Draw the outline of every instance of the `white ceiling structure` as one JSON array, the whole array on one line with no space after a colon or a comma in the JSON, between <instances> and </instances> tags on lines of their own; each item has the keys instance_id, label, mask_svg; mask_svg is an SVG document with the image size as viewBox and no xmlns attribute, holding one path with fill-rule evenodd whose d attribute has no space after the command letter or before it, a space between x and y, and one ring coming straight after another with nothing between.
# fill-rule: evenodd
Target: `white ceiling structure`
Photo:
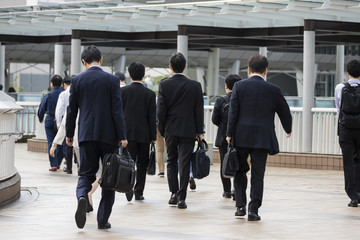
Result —
<instances>
[{"instance_id":1,"label":"white ceiling structure","mask_svg":"<svg viewBox=\"0 0 360 240\"><path fill-rule=\"evenodd\" d=\"M305 19L360 22L360 1L356 0L227 0L223 1L190 2L163 4L142 4L130 5L126 2L118 1L99 1L79 3L41 5L8 8L0 8L0 33L7 34L39 36L50 35L64 35L71 34L71 29L130 32L149 31L162 31L177 30L178 24L240 28L295 26L303 26Z\"/></svg>"},{"instance_id":2,"label":"white ceiling structure","mask_svg":"<svg viewBox=\"0 0 360 240\"><path fill-rule=\"evenodd\" d=\"M197 2L191 1L171 3L147 3L115 1L94 1L54 4L40 4L29 6L0 8L0 35L35 36L70 36L73 29L119 32L145 32L178 31L178 25L189 25L234 28L260 28L304 26L304 19L339 21L360 23L360 0L226 0L224 1L209 1ZM6 42L6 59L14 61L25 61L52 62L53 54L53 48L51 44L41 44L11 45L11 42ZM126 51L127 59L142 59L147 66L157 66L162 64L166 65L170 50L143 50L141 51ZM302 53L283 54L278 52L269 52L269 60L280 68L293 69L302 67ZM222 50L221 57L221 67L225 68L236 59L242 59L242 65L246 63L248 56L257 50L252 47L251 52L242 50ZM320 69L334 69L336 56L332 55L317 55L317 61ZM207 53L195 52L189 52L193 66L207 67ZM125 49L108 48L104 47L105 59L110 59L105 63L110 64ZM65 47L65 59L69 54L69 49ZM293 64L288 63L293 60Z\"/></svg>"}]
</instances>

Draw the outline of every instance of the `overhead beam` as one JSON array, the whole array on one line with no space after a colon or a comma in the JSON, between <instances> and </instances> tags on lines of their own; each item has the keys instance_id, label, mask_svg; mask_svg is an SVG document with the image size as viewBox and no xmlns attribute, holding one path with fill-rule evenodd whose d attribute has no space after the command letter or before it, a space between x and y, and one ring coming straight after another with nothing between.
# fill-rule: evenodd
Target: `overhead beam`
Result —
<instances>
[{"instance_id":1,"label":"overhead beam","mask_svg":"<svg viewBox=\"0 0 360 240\"><path fill-rule=\"evenodd\" d=\"M302 35L304 30L303 26L295 27L281 27L259 28L237 28L215 27L200 26L188 25L181 25L184 26L188 26L187 29L189 35L197 35L220 36L227 36L240 37L263 36L287 36L296 35L294 36Z\"/></svg>"},{"instance_id":2,"label":"overhead beam","mask_svg":"<svg viewBox=\"0 0 360 240\"><path fill-rule=\"evenodd\" d=\"M0 42L13 44L16 43L43 43L66 42L70 42L71 40L71 35L67 35L49 36L36 36L16 35L12 35L0 34Z\"/></svg>"}]
</instances>

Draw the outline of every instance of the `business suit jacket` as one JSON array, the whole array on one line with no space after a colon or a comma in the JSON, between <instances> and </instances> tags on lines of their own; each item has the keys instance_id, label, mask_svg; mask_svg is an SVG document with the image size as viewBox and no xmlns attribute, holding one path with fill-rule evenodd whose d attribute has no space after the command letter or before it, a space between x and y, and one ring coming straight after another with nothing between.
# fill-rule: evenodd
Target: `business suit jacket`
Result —
<instances>
[{"instance_id":1,"label":"business suit jacket","mask_svg":"<svg viewBox=\"0 0 360 240\"><path fill-rule=\"evenodd\" d=\"M275 132L274 119L275 113L277 113L281 121L283 127L286 133L291 133L292 121L292 117L288 105L279 88L271 83L265 81L262 77L255 75L248 79L237 82L233 88L230 104L228 123L227 130L227 136L234 138L234 144L236 147L249 148L258 148L268 150L271 155L279 152L279 147Z\"/></svg>"},{"instance_id":2,"label":"business suit jacket","mask_svg":"<svg viewBox=\"0 0 360 240\"><path fill-rule=\"evenodd\" d=\"M201 86L199 82L191 80L182 74L176 74L169 78L164 80L160 83L157 107L157 112L159 123L158 123L160 134L165 137L174 136L196 139L196 134L202 134L203 132L204 115L203 96Z\"/></svg>"},{"instance_id":3,"label":"business suit jacket","mask_svg":"<svg viewBox=\"0 0 360 240\"><path fill-rule=\"evenodd\" d=\"M215 146L219 147L222 146L227 145L226 138L227 122L228 116L223 116L223 107L226 102L226 100L222 97L218 97L216 101L214 107L212 117L212 122L217 126L218 126L216 138L215 142ZM232 93L232 92L229 92L227 95L229 103L230 105L230 101Z\"/></svg>"},{"instance_id":4,"label":"business suit jacket","mask_svg":"<svg viewBox=\"0 0 360 240\"><path fill-rule=\"evenodd\" d=\"M120 140L127 139L122 105L122 101L118 77L105 72L100 67L94 66L86 71L72 78L72 85L70 91L69 105L67 110L66 137L73 138L78 110L80 111L78 125L78 137L79 143L87 141L97 141L108 144L112 146L118 146Z\"/></svg>"},{"instance_id":5,"label":"business suit jacket","mask_svg":"<svg viewBox=\"0 0 360 240\"><path fill-rule=\"evenodd\" d=\"M121 88L122 94L123 105L123 109L125 117L125 121L128 141L133 141L141 143L151 143L149 142L156 139L156 97L155 93L151 90L147 88L140 82L132 82L131 84Z\"/></svg>"}]
</instances>

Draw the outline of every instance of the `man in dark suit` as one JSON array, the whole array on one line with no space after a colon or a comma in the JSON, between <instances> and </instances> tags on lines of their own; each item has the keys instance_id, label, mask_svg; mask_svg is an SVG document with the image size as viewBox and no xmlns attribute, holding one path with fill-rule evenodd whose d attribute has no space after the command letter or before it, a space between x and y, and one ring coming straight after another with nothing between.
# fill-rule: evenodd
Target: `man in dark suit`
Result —
<instances>
[{"instance_id":1,"label":"man in dark suit","mask_svg":"<svg viewBox=\"0 0 360 240\"><path fill-rule=\"evenodd\" d=\"M113 153L117 151L119 144L126 148L127 141L119 82L118 77L105 72L101 69L102 59L100 51L95 46L88 46L82 53L81 58L86 70L86 71L72 78L72 85L70 91L69 105L67 110L66 133L66 141L68 145L72 146L77 114L79 110L78 131L78 136L80 152L80 161L79 178L76 193L78 201L77 210L75 216L76 223L79 228L83 228L86 221L86 213L88 205L88 193L91 189L91 184L96 180L96 173L99 167L99 158L103 159L104 155L108 153ZM98 229L106 229L112 227L108 221L111 213L115 197L115 191L102 189L102 197L100 202L97 217Z\"/></svg>"},{"instance_id":2,"label":"man in dark suit","mask_svg":"<svg viewBox=\"0 0 360 240\"><path fill-rule=\"evenodd\" d=\"M235 83L241 80L240 76L236 74L229 74L225 80L225 90L227 95L217 98L215 103L213 112L212 117L212 121L218 128L215 142L215 146L219 149L221 163L220 164L220 175L223 187L224 192L223 193L223 197L227 198L231 198L231 180L222 176L222 163L228 147L228 144L226 140L226 135L228 115L228 111L230 103L230 99L232 94L232 90Z\"/></svg>"},{"instance_id":3,"label":"man in dark suit","mask_svg":"<svg viewBox=\"0 0 360 240\"><path fill-rule=\"evenodd\" d=\"M50 85L52 90L47 94L43 98L39 106L38 113L37 113L40 123L42 123L44 119L44 115L46 114L45 123L45 129L47 138L48 146L48 150L50 165L49 171L55 172L59 169L63 158L63 146L57 146L55 153L55 157L50 156L50 149L53 143L56 133L54 125L56 125L55 112L59 96L62 91L60 87L62 81L62 77L58 75L51 76Z\"/></svg>"},{"instance_id":4,"label":"man in dark suit","mask_svg":"<svg viewBox=\"0 0 360 240\"><path fill-rule=\"evenodd\" d=\"M144 200L143 194L146 180L146 172L149 161L149 145L152 141L155 145L156 141L156 96L154 92L143 85L142 80L145 74L145 66L137 61L129 65L128 70L130 77L132 80L131 84L122 88L123 109L125 117L127 136L129 142L127 148L131 156L136 162L137 168L136 183L134 188L135 200ZM128 201L131 201L132 196L132 192L127 194Z\"/></svg>"},{"instance_id":5,"label":"man in dark suit","mask_svg":"<svg viewBox=\"0 0 360 240\"><path fill-rule=\"evenodd\" d=\"M250 169L247 162L248 154L251 158L251 184L249 209L248 218L249 221L259 221L258 209L262 205L263 189L263 182L266 162L268 154L272 155L279 153L279 147L275 132L274 119L275 113L277 113L281 121L283 127L289 138L291 134L292 117L287 103L278 87L264 80L267 72L268 62L265 56L255 55L249 59L248 66L248 71L250 78L237 82L233 88L233 92L231 97L227 130L227 141L233 140L234 145L237 149L238 156L240 164L240 168L236 173L234 180L237 210L234 216L242 216L246 215L246 204L247 200L246 196L247 180L246 172Z\"/></svg>"},{"instance_id":6,"label":"man in dark suit","mask_svg":"<svg viewBox=\"0 0 360 240\"><path fill-rule=\"evenodd\" d=\"M182 73L186 67L186 59L181 53L177 53L170 57L170 68L174 74L171 78L162 81L159 86L159 91L157 107L157 113L159 122L158 125L160 134L165 137L168 157L167 164L167 173L169 188L171 196L168 204L175 205L181 209L188 208L185 202L186 196L186 192L189 180L190 162L196 138L202 141L203 135L204 114L203 97L201 86L199 82L191 80ZM180 170L180 185L179 187L178 172Z\"/></svg>"}]
</instances>

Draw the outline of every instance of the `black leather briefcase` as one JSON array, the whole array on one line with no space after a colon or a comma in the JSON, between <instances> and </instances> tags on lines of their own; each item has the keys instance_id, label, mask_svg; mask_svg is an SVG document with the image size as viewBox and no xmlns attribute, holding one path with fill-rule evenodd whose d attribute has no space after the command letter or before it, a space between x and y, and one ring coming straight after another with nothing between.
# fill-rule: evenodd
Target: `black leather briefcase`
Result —
<instances>
[{"instance_id":1,"label":"black leather briefcase","mask_svg":"<svg viewBox=\"0 0 360 240\"><path fill-rule=\"evenodd\" d=\"M103 161L103 166L102 175L100 181L100 186L105 189L112 190L119 192L129 192L133 189L135 181L136 174L135 163L133 159L131 159L130 155L125 147L121 153L110 153L105 155Z\"/></svg>"},{"instance_id":2,"label":"black leather briefcase","mask_svg":"<svg viewBox=\"0 0 360 240\"><path fill-rule=\"evenodd\" d=\"M239 169L239 161L237 155L236 149L233 147L231 143L228 145L228 149L227 152L224 157L222 164L222 176L225 178L229 178L234 177L234 176Z\"/></svg>"}]
</instances>

